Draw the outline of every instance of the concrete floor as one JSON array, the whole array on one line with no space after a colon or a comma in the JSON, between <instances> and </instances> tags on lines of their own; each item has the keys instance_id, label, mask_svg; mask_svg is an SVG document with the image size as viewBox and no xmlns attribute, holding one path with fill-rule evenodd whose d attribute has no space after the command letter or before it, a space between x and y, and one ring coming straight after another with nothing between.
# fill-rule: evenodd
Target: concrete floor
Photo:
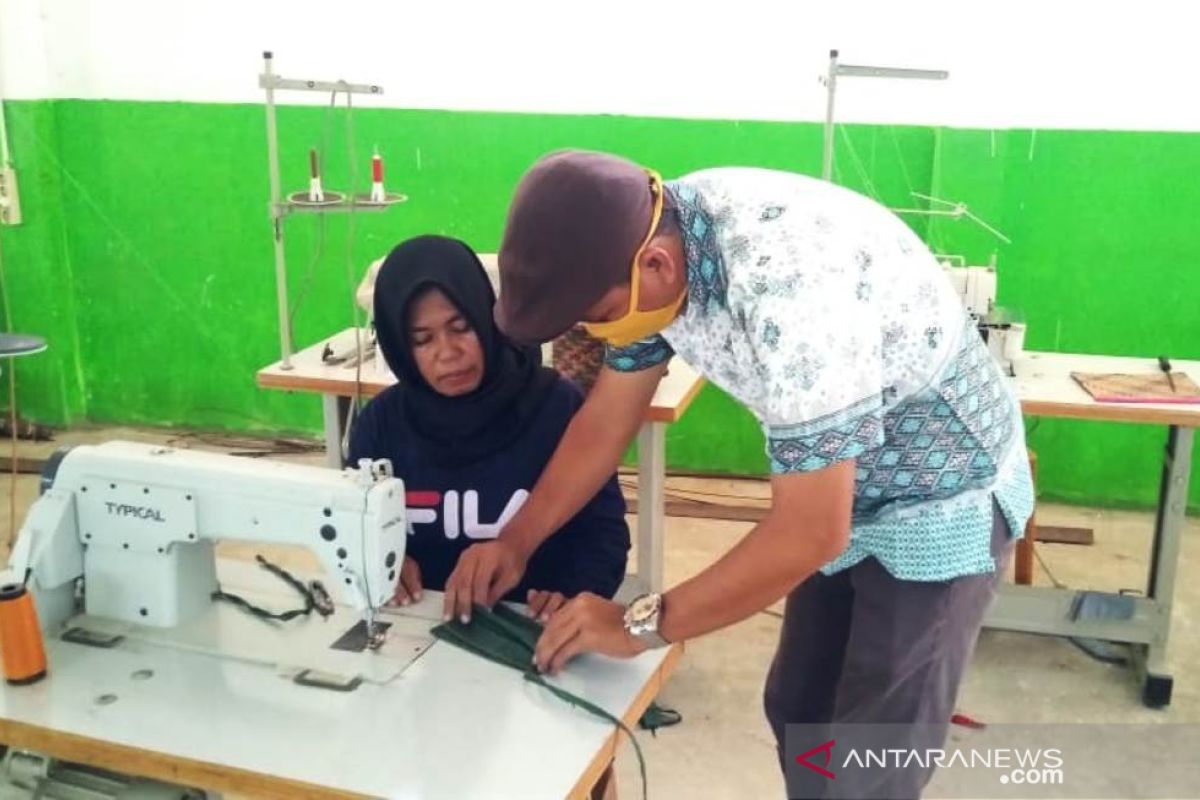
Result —
<instances>
[{"instance_id":1,"label":"concrete floor","mask_svg":"<svg viewBox=\"0 0 1200 800\"><path fill-rule=\"evenodd\" d=\"M760 691L779 631L779 619L767 612L689 644L680 667L663 692L659 702L682 712L685 722L652 736L640 733L652 796L660 798L775 798L784 796L771 735L761 712ZM1130 671L1094 661L1065 640L984 630L960 697L959 710L985 722L1091 722L1200 723L1200 583L1189 579L1200 572L1200 520L1191 519L1184 539L1174 611L1169 660L1175 679L1173 702L1165 711L1143 708ZM1153 518L1150 514L1040 504L1038 514L1041 523L1094 528L1094 546L1040 544L1037 551L1057 580L1071 587L1111 590L1144 589ZM751 526L747 523L671 517L667 522L665 567L668 586L696 573L733 545ZM21 444L22 455L44 456L61 444L121 438L160 442L173 438L171 433L123 428L62 433L54 444ZM766 497L766 484L750 481L671 479L668 490L675 493ZM641 796L636 763L626 746L618 760L618 791L623 798ZM17 524L36 494L36 477L21 477L17 483ZM8 514L0 522L0 541L8 542ZM1037 584L1051 585L1045 568L1038 565ZM311 454L299 460L320 460Z\"/></svg>"}]
</instances>

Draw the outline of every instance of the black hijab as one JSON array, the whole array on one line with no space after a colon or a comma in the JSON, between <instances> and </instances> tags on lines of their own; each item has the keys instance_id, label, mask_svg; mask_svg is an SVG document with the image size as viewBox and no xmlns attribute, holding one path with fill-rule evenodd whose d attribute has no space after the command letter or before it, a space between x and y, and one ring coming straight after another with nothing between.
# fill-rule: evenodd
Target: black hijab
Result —
<instances>
[{"instance_id":1,"label":"black hijab","mask_svg":"<svg viewBox=\"0 0 1200 800\"><path fill-rule=\"evenodd\" d=\"M439 466L453 467L477 461L507 447L523 433L558 377L554 371L541 366L540 349L516 346L499 331L493 320L495 293L480 260L467 244L447 237L428 235L407 240L394 248L382 265L375 281L374 308L378 345L398 380L401 403L410 431L424 447L430 460ZM424 380L413 357L409 334L409 322L413 301L429 287L439 288L461 313L479 339L484 358L484 375L478 389L468 394L450 398L439 393Z\"/></svg>"}]
</instances>

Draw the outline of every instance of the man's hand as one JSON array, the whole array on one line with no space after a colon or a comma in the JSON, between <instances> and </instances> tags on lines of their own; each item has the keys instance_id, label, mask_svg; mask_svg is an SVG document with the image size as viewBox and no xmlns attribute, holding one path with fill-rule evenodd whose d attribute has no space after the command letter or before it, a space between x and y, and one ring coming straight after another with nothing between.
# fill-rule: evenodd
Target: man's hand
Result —
<instances>
[{"instance_id":1,"label":"man's hand","mask_svg":"<svg viewBox=\"0 0 1200 800\"><path fill-rule=\"evenodd\" d=\"M628 658L637 655L647 648L626 630L624 624L625 606L586 592L574 598L553 615L538 641L533 661L540 671L555 675L574 656L583 652L594 652L618 658Z\"/></svg>"},{"instance_id":2,"label":"man's hand","mask_svg":"<svg viewBox=\"0 0 1200 800\"><path fill-rule=\"evenodd\" d=\"M474 545L463 552L445 585L444 617L447 621L456 615L463 623L469 622L473 605L478 604L490 608L501 598L518 584L525 571L528 556L512 543L499 538L493 541Z\"/></svg>"},{"instance_id":3,"label":"man's hand","mask_svg":"<svg viewBox=\"0 0 1200 800\"><path fill-rule=\"evenodd\" d=\"M422 588L420 568L416 561L406 555L403 561L397 586L394 593L393 602L402 606L419 601L422 597Z\"/></svg>"},{"instance_id":4,"label":"man's hand","mask_svg":"<svg viewBox=\"0 0 1200 800\"><path fill-rule=\"evenodd\" d=\"M527 602L529 609L529 616L544 623L548 621L552 615L565 604L566 598L559 592L536 590L530 589L527 596Z\"/></svg>"}]
</instances>

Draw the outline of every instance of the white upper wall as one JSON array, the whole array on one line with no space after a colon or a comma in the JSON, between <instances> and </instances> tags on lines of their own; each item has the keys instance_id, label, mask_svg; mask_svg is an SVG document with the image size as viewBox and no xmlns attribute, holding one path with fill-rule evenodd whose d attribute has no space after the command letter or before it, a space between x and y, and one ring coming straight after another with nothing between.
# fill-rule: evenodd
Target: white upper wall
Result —
<instances>
[{"instance_id":1,"label":"white upper wall","mask_svg":"<svg viewBox=\"0 0 1200 800\"><path fill-rule=\"evenodd\" d=\"M611 0L589 2L426 0L420 2L350 0L0 0L0 96L10 98L58 97L261 103L257 82L263 49L275 51L277 71L287 77L378 83L386 93L362 104L388 107L598 113L738 119L817 120L824 118L824 90L820 83L830 48L838 48L845 63L948 69L948 82L843 79L838 92L837 120L986 127L1095 128L1200 131L1200 92L1194 40L1198 26L1183 1L1145 0L1098 9L1099 3L1058 0L991 2L924 0L820 3L752 0L705 0ZM282 102L327 102L327 98L288 93Z\"/></svg>"}]
</instances>

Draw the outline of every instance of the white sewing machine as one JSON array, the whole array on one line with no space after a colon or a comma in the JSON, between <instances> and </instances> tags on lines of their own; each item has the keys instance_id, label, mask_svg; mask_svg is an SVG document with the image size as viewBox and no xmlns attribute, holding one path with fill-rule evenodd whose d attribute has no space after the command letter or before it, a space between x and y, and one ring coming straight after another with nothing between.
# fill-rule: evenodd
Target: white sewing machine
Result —
<instances>
[{"instance_id":1,"label":"white sewing machine","mask_svg":"<svg viewBox=\"0 0 1200 800\"><path fill-rule=\"evenodd\" d=\"M374 629L376 609L392 598L405 552L407 526L404 488L387 461L363 462L358 469L338 470L135 443L115 441L96 446L80 446L57 453L42 476L42 491L21 529L9 565L17 580L27 576L43 629L53 631L79 612L78 580L82 578L82 602L86 615L157 628L180 626L196 619L213 605L212 594L218 588L213 544L222 539L308 547L321 561L328 579L343 584L343 595L366 619L368 642Z\"/></svg>"},{"instance_id":2,"label":"white sewing machine","mask_svg":"<svg viewBox=\"0 0 1200 800\"><path fill-rule=\"evenodd\" d=\"M376 623L376 609L392 598L405 551L407 528L404 487L387 461L363 462L358 469L339 470L118 441L95 446L80 446L55 453L42 476L41 494L28 513L9 563L9 579L26 580L46 636L108 649L126 639L137 640L130 651L153 663L175 663L147 655L154 648L174 648L268 666L302 686L352 692L363 680L382 683L393 678L431 642L424 634L427 623L397 634L397 622ZM355 623L355 613L328 609L329 619L308 617L283 624L266 623L229 604L213 602L218 583L214 543L221 539L304 546L320 558L326 579L340 584L342 595L366 621ZM104 772L39 754L12 749L0 765L0 798L66 797L197 798L207 795L184 787ZM274 695L283 708L308 708L315 703L311 688ZM363 627L360 649L329 644L349 626ZM58 667L51 650L50 675Z\"/></svg>"},{"instance_id":3,"label":"white sewing machine","mask_svg":"<svg viewBox=\"0 0 1200 800\"><path fill-rule=\"evenodd\" d=\"M956 267L943 263L944 269L952 285L962 299L965 307L975 321L992 355L1007 375L1014 375L1014 363L1022 353L1026 327L1024 321L1012 309L996 307L997 287L997 276L994 266L970 266Z\"/></svg>"}]
</instances>

